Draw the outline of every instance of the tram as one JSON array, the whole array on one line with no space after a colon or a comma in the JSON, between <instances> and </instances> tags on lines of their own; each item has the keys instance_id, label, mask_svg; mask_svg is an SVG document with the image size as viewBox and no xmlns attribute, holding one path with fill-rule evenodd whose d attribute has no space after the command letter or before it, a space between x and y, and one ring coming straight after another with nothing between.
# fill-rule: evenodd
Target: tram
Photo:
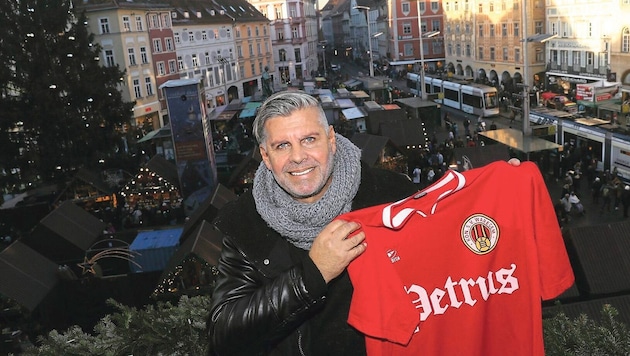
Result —
<instances>
[{"instance_id":1,"label":"tram","mask_svg":"<svg viewBox=\"0 0 630 356\"><path fill-rule=\"evenodd\" d=\"M427 75L425 75L425 87L427 94L435 94L444 93L436 101L446 106L454 108L476 116L489 117L499 115L499 102L497 88L481 84L458 81L445 80ZM418 73L407 73L407 86L412 94L421 95L420 85L421 81Z\"/></svg>"}]
</instances>

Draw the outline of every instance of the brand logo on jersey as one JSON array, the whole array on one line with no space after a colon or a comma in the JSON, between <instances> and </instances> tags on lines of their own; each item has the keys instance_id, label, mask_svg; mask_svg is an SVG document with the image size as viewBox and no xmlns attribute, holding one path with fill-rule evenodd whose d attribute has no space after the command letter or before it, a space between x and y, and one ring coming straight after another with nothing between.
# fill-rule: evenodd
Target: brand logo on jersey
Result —
<instances>
[{"instance_id":1,"label":"brand logo on jersey","mask_svg":"<svg viewBox=\"0 0 630 356\"><path fill-rule=\"evenodd\" d=\"M388 250L387 253L388 258L390 259L391 263L394 263L400 260L400 255L399 257L396 250Z\"/></svg>"},{"instance_id":2,"label":"brand logo on jersey","mask_svg":"<svg viewBox=\"0 0 630 356\"><path fill-rule=\"evenodd\" d=\"M499 237L499 227L493 219L483 214L475 214L466 219L462 225L461 232L461 238L465 245L475 254L482 255L489 253L496 247Z\"/></svg>"}]
</instances>

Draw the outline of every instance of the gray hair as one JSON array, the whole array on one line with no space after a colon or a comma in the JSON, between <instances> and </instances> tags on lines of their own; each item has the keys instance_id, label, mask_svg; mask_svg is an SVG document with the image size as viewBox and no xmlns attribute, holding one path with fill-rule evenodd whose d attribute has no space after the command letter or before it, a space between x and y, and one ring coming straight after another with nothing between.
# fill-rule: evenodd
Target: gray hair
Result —
<instances>
[{"instance_id":1,"label":"gray hair","mask_svg":"<svg viewBox=\"0 0 630 356\"><path fill-rule=\"evenodd\" d=\"M312 96L303 91L295 91L284 91L278 92L270 96L260 107L253 124L253 133L259 144L263 144L266 140L265 123L270 119L277 117L283 117L290 116L294 111L310 108L317 108L319 112L319 117L321 125L326 129L329 125L324 112L318 100Z\"/></svg>"}]
</instances>

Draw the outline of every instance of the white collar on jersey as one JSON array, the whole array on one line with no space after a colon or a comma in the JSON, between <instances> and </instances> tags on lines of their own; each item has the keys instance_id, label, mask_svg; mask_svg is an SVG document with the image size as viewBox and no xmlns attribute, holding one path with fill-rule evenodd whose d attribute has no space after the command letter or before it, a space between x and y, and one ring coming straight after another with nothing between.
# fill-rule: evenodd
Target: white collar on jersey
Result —
<instances>
[{"instance_id":1,"label":"white collar on jersey","mask_svg":"<svg viewBox=\"0 0 630 356\"><path fill-rule=\"evenodd\" d=\"M413 213L417 213L423 217L427 217L427 213L414 208L405 208L396 213L392 217L392 210L411 199L418 199L424 197L433 192L438 192L429 214L434 214L437 208L438 202L460 190L465 186L466 180L463 174L453 170L448 170L446 174L438 181L432 185L410 197L400 200L389 205L384 208L382 214L383 226L393 229L400 229Z\"/></svg>"}]
</instances>

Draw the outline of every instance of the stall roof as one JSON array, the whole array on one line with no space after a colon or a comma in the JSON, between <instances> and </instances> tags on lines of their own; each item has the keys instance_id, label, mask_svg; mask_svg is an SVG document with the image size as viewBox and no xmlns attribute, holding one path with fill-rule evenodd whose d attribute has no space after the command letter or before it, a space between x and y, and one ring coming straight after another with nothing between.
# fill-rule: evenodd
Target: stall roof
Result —
<instances>
[{"instance_id":1,"label":"stall roof","mask_svg":"<svg viewBox=\"0 0 630 356\"><path fill-rule=\"evenodd\" d=\"M522 131L508 128L506 129L502 129L480 132L479 134L506 145L521 152L528 153L546 150L562 148L562 146L540 138L528 136L524 136Z\"/></svg>"},{"instance_id":2,"label":"stall roof","mask_svg":"<svg viewBox=\"0 0 630 356\"><path fill-rule=\"evenodd\" d=\"M228 121L232 119L236 114L238 110L227 110L227 106L222 106L215 108L215 110L210 114L209 119L210 120L223 121Z\"/></svg>"},{"instance_id":3,"label":"stall roof","mask_svg":"<svg viewBox=\"0 0 630 356\"><path fill-rule=\"evenodd\" d=\"M354 108L349 108L341 110L343 114L348 120L352 120L365 117L366 116L361 109L357 107L352 107Z\"/></svg>"},{"instance_id":4,"label":"stall roof","mask_svg":"<svg viewBox=\"0 0 630 356\"><path fill-rule=\"evenodd\" d=\"M54 287L57 283L59 279L57 275L60 266L19 241L13 243L0 253L0 294L15 300L21 305L32 311L36 308L39 304Z\"/></svg>"},{"instance_id":5,"label":"stall roof","mask_svg":"<svg viewBox=\"0 0 630 356\"><path fill-rule=\"evenodd\" d=\"M360 99L370 98L370 97L365 91L361 90L356 90L358 91L351 91L351 93L355 98Z\"/></svg>"},{"instance_id":6,"label":"stall roof","mask_svg":"<svg viewBox=\"0 0 630 356\"><path fill-rule=\"evenodd\" d=\"M401 109L400 106L399 106L395 104L385 104L381 106L383 107L382 108L386 110L396 110Z\"/></svg>"},{"instance_id":7,"label":"stall roof","mask_svg":"<svg viewBox=\"0 0 630 356\"><path fill-rule=\"evenodd\" d=\"M161 230L145 231L139 232L133 242L128 248L133 251L156 249L167 247L176 246L179 242L183 227L178 228Z\"/></svg>"},{"instance_id":8,"label":"stall roof","mask_svg":"<svg viewBox=\"0 0 630 356\"><path fill-rule=\"evenodd\" d=\"M366 101L365 100L364 105L368 110L383 110L383 108L381 105L374 101Z\"/></svg>"},{"instance_id":9,"label":"stall roof","mask_svg":"<svg viewBox=\"0 0 630 356\"><path fill-rule=\"evenodd\" d=\"M354 107L357 105L350 99L336 99L337 103L340 108L349 108Z\"/></svg>"},{"instance_id":10,"label":"stall roof","mask_svg":"<svg viewBox=\"0 0 630 356\"><path fill-rule=\"evenodd\" d=\"M418 97L411 97L409 98L403 98L397 99L396 98L395 103L400 103L406 106L413 108L431 107L438 106L438 104L430 100L423 100L422 98Z\"/></svg>"},{"instance_id":11,"label":"stall roof","mask_svg":"<svg viewBox=\"0 0 630 356\"><path fill-rule=\"evenodd\" d=\"M578 123L582 124L586 126L594 126L611 123L610 122L610 120L605 120L597 118L586 117L584 118L577 118L574 120L577 124Z\"/></svg>"},{"instance_id":12,"label":"stall roof","mask_svg":"<svg viewBox=\"0 0 630 356\"><path fill-rule=\"evenodd\" d=\"M363 82L359 80L355 79L352 79L342 83L346 86L344 87L356 87L363 84Z\"/></svg>"},{"instance_id":13,"label":"stall roof","mask_svg":"<svg viewBox=\"0 0 630 356\"><path fill-rule=\"evenodd\" d=\"M337 91L338 95L344 97L346 97L351 93L347 90L349 89L342 88L338 88Z\"/></svg>"},{"instance_id":14,"label":"stall roof","mask_svg":"<svg viewBox=\"0 0 630 356\"><path fill-rule=\"evenodd\" d=\"M256 115L257 109L263 104L260 102L248 102L245 106L245 107L241 112L239 115L239 118L246 118L253 117Z\"/></svg>"}]
</instances>

